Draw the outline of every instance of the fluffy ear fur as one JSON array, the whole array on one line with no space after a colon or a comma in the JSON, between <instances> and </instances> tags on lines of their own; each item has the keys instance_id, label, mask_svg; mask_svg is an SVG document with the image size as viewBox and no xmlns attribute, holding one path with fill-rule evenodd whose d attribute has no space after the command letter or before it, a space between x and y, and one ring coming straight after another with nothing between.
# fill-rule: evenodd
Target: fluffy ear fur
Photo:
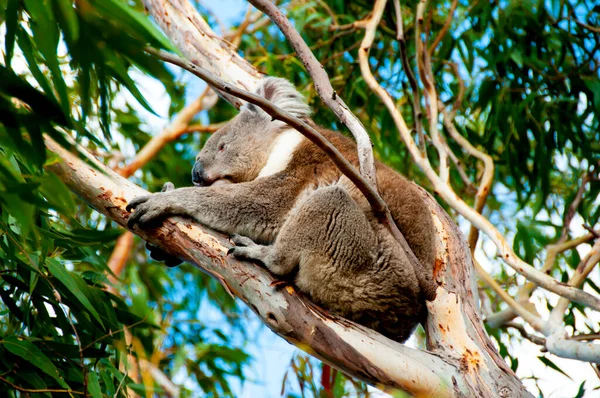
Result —
<instances>
[{"instance_id":1,"label":"fluffy ear fur","mask_svg":"<svg viewBox=\"0 0 600 398\"><path fill-rule=\"evenodd\" d=\"M261 80L256 90L256 94L260 95L286 111L299 118L306 118L311 116L311 109L306 103L304 98L288 80L282 78L270 77L266 77ZM263 112L257 107L252 105L248 105L248 109L260 111Z\"/></svg>"}]
</instances>

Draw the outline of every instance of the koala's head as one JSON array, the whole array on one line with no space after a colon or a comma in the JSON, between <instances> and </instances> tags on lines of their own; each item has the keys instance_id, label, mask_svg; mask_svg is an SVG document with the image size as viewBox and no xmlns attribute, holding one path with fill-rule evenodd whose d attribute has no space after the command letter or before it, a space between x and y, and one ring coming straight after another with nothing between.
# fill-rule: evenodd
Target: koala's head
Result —
<instances>
[{"instance_id":1,"label":"koala's head","mask_svg":"<svg viewBox=\"0 0 600 398\"><path fill-rule=\"evenodd\" d=\"M211 136L197 156L192 173L192 180L195 186L208 186L213 184L236 183L255 180L266 163L278 135L290 128L281 121L273 120L269 115L257 106L250 104L245 104L238 115ZM261 80L257 88L256 93L295 116L301 118L307 118L310 114L310 109L301 95L289 81L279 78L268 77Z\"/></svg>"}]
</instances>

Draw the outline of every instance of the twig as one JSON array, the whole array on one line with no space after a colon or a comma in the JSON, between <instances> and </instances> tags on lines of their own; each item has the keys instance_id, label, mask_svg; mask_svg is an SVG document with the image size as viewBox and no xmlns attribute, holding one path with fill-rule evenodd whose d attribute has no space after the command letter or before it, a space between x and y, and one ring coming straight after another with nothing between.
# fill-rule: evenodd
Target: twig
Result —
<instances>
[{"instance_id":1,"label":"twig","mask_svg":"<svg viewBox=\"0 0 600 398\"><path fill-rule=\"evenodd\" d=\"M568 283L570 286L579 287L587 277L600 260L600 239L595 241L595 243L590 251L581 261L575 270ZM570 301L562 296L550 314L550 322L555 325L562 324L562 320L565 312L568 307Z\"/></svg>"},{"instance_id":2,"label":"twig","mask_svg":"<svg viewBox=\"0 0 600 398\"><path fill-rule=\"evenodd\" d=\"M108 261L107 265L111 272L108 276L110 283L114 285L118 284L118 278L122 271L129 257L133 243L133 234L126 232L117 239L114 248ZM116 293L116 289L110 289L115 293Z\"/></svg>"},{"instance_id":3,"label":"twig","mask_svg":"<svg viewBox=\"0 0 600 398\"><path fill-rule=\"evenodd\" d=\"M421 81L424 87L426 95L426 99L429 104L428 121L429 119L429 132L433 143L437 151L439 159L439 170L438 174L442 181L450 187L449 182L449 175L448 156L439 134L438 125L438 102L434 78L431 68L430 56L425 49L425 44L422 39L420 33L423 29L424 12L427 5L427 0L420 0L417 6L415 29L415 37L416 51L417 67Z\"/></svg>"},{"instance_id":4,"label":"twig","mask_svg":"<svg viewBox=\"0 0 600 398\"><path fill-rule=\"evenodd\" d=\"M138 152L133 160L127 165L116 172L127 178L153 158L167 143L171 142L187 132L188 124L197 113L203 110L210 109L217 101L218 97L208 86L201 95L196 100L189 104L177 114L170 124L163 130L161 134L155 136Z\"/></svg>"},{"instance_id":5,"label":"twig","mask_svg":"<svg viewBox=\"0 0 600 398\"><path fill-rule=\"evenodd\" d=\"M451 160L454 164L462 180L466 187L466 190L470 193L477 193L478 189L475 186L471 181L465 170L461 161L452 150L449 145L447 141L442 137L441 138L442 142Z\"/></svg>"},{"instance_id":6,"label":"twig","mask_svg":"<svg viewBox=\"0 0 600 398\"><path fill-rule=\"evenodd\" d=\"M454 124L450 115L446 110L442 102L439 101L440 110L443 116L443 123L451 137L465 150L472 156L482 161L484 165L484 169L476 196L475 205L475 211L481 214L493 182L494 172L494 163L492 158L487 154L477 149L465 138L459 133ZM471 226L468 239L472 254L475 250L479 234L477 228Z\"/></svg>"},{"instance_id":7,"label":"twig","mask_svg":"<svg viewBox=\"0 0 600 398\"><path fill-rule=\"evenodd\" d=\"M425 139L422 126L422 115L419 92L417 81L409 62L408 58L404 33L401 5L400 0L395 0L395 3L397 15L397 39L399 43L399 48L402 64L412 90L413 96L412 104L413 111L414 125L419 141L418 143L421 154L421 156L425 156L426 152L425 143Z\"/></svg>"},{"instance_id":8,"label":"twig","mask_svg":"<svg viewBox=\"0 0 600 398\"><path fill-rule=\"evenodd\" d=\"M473 259L474 265L478 273L485 283L490 286L503 301L507 304L520 316L527 322L537 331L543 334L548 333L547 325L545 323L542 319L528 310L515 300L505 291L502 288L492 277L489 273L483 269L477 260Z\"/></svg>"},{"instance_id":9,"label":"twig","mask_svg":"<svg viewBox=\"0 0 600 398\"><path fill-rule=\"evenodd\" d=\"M371 141L368 134L359 119L352 113L344 102L334 90L324 69L291 23L270 0L249 0L249 2L268 16L276 24L292 46L313 80L317 92L322 100L349 129L356 140L359 160L360 172L369 184L376 188L376 173Z\"/></svg>"},{"instance_id":10,"label":"twig","mask_svg":"<svg viewBox=\"0 0 600 398\"><path fill-rule=\"evenodd\" d=\"M431 57L436 48L447 33L451 25L452 19L453 19L453 15L458 3L458 0L453 0L451 6L450 10L448 11L448 15L444 25L436 37L431 45L428 50L429 56Z\"/></svg>"},{"instance_id":11,"label":"twig","mask_svg":"<svg viewBox=\"0 0 600 398\"><path fill-rule=\"evenodd\" d=\"M192 133L196 132L201 133L212 133L216 131L225 125L225 122L221 123L218 123L205 125L201 124L196 124L187 126L185 130L185 133Z\"/></svg>"},{"instance_id":12,"label":"twig","mask_svg":"<svg viewBox=\"0 0 600 398\"><path fill-rule=\"evenodd\" d=\"M573 249L579 245L588 241L594 237L594 234L589 234L558 245L557 244L549 245L547 248L546 260L539 272L547 273L553 265L557 255L567 250ZM510 308L491 315L487 317L486 322L491 328L496 328L513 319L516 315L514 311ZM516 295L517 301L522 302L526 302L537 285L531 282L528 282L519 288L519 290Z\"/></svg>"},{"instance_id":13,"label":"twig","mask_svg":"<svg viewBox=\"0 0 600 398\"><path fill-rule=\"evenodd\" d=\"M448 61L446 60L442 60L443 63L450 66L455 77L458 82L458 92L455 100L452 105L452 109L448 112L450 120L453 120L457 112L461 105L464 94L466 90L464 82L460 74L458 66L455 62ZM444 103L440 100L440 104ZM444 107L441 104L440 108Z\"/></svg>"},{"instance_id":14,"label":"twig","mask_svg":"<svg viewBox=\"0 0 600 398\"><path fill-rule=\"evenodd\" d=\"M84 395L84 392L77 391L68 389L32 389L21 387L11 382L4 377L0 376L0 381L4 382L13 388L21 392L28 393L64 393L71 394Z\"/></svg>"},{"instance_id":15,"label":"twig","mask_svg":"<svg viewBox=\"0 0 600 398\"><path fill-rule=\"evenodd\" d=\"M532 334L528 333L524 326L518 323L514 322L509 322L502 326L506 327L510 327L516 329L521 335L523 337L538 345L545 346L546 342L546 339L542 337Z\"/></svg>"},{"instance_id":16,"label":"twig","mask_svg":"<svg viewBox=\"0 0 600 398\"><path fill-rule=\"evenodd\" d=\"M570 340L581 341L585 341L596 340L600 339L600 333L591 333L587 334L581 334L570 336L567 338Z\"/></svg>"},{"instance_id":17,"label":"twig","mask_svg":"<svg viewBox=\"0 0 600 398\"><path fill-rule=\"evenodd\" d=\"M401 5L399 0L393 0L394 9L396 16L396 30L397 34L396 36L397 40L401 40L399 39L404 36L403 27L403 20L402 16Z\"/></svg>"},{"instance_id":18,"label":"twig","mask_svg":"<svg viewBox=\"0 0 600 398\"><path fill-rule=\"evenodd\" d=\"M573 200L569 205L567 210L563 218L563 227L561 230L561 235L558 241L546 247L546 258L540 272L547 274L554 265L557 255L589 241L597 236L597 232L590 228L590 234L585 235L569 241L565 241L568 235L568 227L576 212L576 210L580 203L586 184L593 179L597 168L589 171L582 176L582 183L579 187ZM488 317L489 322L488 325L497 327L503 323L513 319L516 314L508 309ZM520 287L516 295L519 301L524 301L529 300L529 297L538 285L530 281Z\"/></svg>"},{"instance_id":19,"label":"twig","mask_svg":"<svg viewBox=\"0 0 600 398\"><path fill-rule=\"evenodd\" d=\"M233 48L238 48L241 42L241 38L246 31L249 25L252 23L253 19L252 9L251 6L248 6L245 16L243 20L235 31L230 33L224 37L229 41Z\"/></svg>"},{"instance_id":20,"label":"twig","mask_svg":"<svg viewBox=\"0 0 600 398\"><path fill-rule=\"evenodd\" d=\"M581 179L582 181L567 211L564 216L563 226L561 231L561 235L559 241L561 243L566 240L570 226L572 220L575 215L583 197L587 185L593 178L594 174L594 170L590 170L582 175Z\"/></svg>"}]
</instances>

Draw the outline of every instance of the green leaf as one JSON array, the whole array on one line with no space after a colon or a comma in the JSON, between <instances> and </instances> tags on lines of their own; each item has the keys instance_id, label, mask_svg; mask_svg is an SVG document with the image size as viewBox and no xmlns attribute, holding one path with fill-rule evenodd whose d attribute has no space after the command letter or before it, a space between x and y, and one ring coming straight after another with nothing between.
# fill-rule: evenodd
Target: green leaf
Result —
<instances>
[{"instance_id":1,"label":"green leaf","mask_svg":"<svg viewBox=\"0 0 600 398\"><path fill-rule=\"evenodd\" d=\"M67 92L67 87L63 78L58 56L57 51L59 40L59 31L50 2L50 0L25 0L25 4L28 12L32 18L31 30L33 31L35 44L43 56L49 69L50 69L54 87L60 99L60 103L66 115L69 115L70 109L70 105Z\"/></svg>"},{"instance_id":2,"label":"green leaf","mask_svg":"<svg viewBox=\"0 0 600 398\"><path fill-rule=\"evenodd\" d=\"M0 64L0 90L4 93L17 98L31 107L33 111L45 117L54 122L67 126L68 120L61 108L56 103L53 99L50 91L49 98L37 90L10 70ZM33 58L31 62L36 62Z\"/></svg>"},{"instance_id":3,"label":"green leaf","mask_svg":"<svg viewBox=\"0 0 600 398\"><path fill-rule=\"evenodd\" d=\"M572 380L570 376L567 374L555 364L552 361L545 357L541 356L537 358L547 366L559 372L571 380Z\"/></svg>"},{"instance_id":4,"label":"green leaf","mask_svg":"<svg viewBox=\"0 0 600 398\"><path fill-rule=\"evenodd\" d=\"M147 40L153 45L157 45L163 48L179 54L179 52L162 33L155 26L145 15L139 13L125 3L120 0L91 0L90 3L103 14L112 18L120 20L121 24L126 27L130 28Z\"/></svg>"},{"instance_id":5,"label":"green leaf","mask_svg":"<svg viewBox=\"0 0 600 398\"><path fill-rule=\"evenodd\" d=\"M6 27L6 32L4 40L5 42L5 57L4 61L6 66L10 69L10 66L13 54L16 35L17 25L20 18L20 0L8 0L5 13L6 17L5 23Z\"/></svg>"},{"instance_id":6,"label":"green leaf","mask_svg":"<svg viewBox=\"0 0 600 398\"><path fill-rule=\"evenodd\" d=\"M16 355L29 362L57 381L61 386L68 389L69 387L59 376L58 370L50 360L40 349L30 342L25 340L21 340L14 336L9 336L4 339L1 342L7 350L13 354Z\"/></svg>"},{"instance_id":7,"label":"green leaf","mask_svg":"<svg viewBox=\"0 0 600 398\"><path fill-rule=\"evenodd\" d=\"M53 0L58 9L59 22L61 25L66 36L71 43L73 43L77 41L79 37L79 23L77 15L73 6L74 4L72 0Z\"/></svg>"},{"instance_id":8,"label":"green leaf","mask_svg":"<svg viewBox=\"0 0 600 398\"><path fill-rule=\"evenodd\" d=\"M114 78L124 85L145 109L156 115L156 114L139 90L136 83L131 78L128 73L127 68L123 60L113 53L113 51L108 49L103 52L105 60L105 66L114 73Z\"/></svg>"},{"instance_id":9,"label":"green leaf","mask_svg":"<svg viewBox=\"0 0 600 398\"><path fill-rule=\"evenodd\" d=\"M94 317L100 324L104 327L99 315L84 293L82 292L74 278L74 276L66 270L64 266L60 264L54 259L48 259L47 264L48 268L52 275L56 277L79 301Z\"/></svg>"},{"instance_id":10,"label":"green leaf","mask_svg":"<svg viewBox=\"0 0 600 398\"><path fill-rule=\"evenodd\" d=\"M101 390L97 373L94 371L90 371L88 374L88 391L91 395L92 397L96 398L100 398L102 397Z\"/></svg>"}]
</instances>

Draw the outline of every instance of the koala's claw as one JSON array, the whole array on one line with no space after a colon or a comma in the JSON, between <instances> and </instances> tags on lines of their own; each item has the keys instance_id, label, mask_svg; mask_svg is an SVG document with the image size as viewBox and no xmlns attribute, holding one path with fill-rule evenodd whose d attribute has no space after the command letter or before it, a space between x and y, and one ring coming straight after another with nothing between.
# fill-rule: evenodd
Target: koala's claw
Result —
<instances>
[{"instance_id":1,"label":"koala's claw","mask_svg":"<svg viewBox=\"0 0 600 398\"><path fill-rule=\"evenodd\" d=\"M128 211L135 210L130 216L127 224L129 229L133 229L136 224L141 228L147 227L157 223L161 219L169 215L168 211L169 207L169 203L163 197L158 195L164 195L159 193L151 195L134 198L128 205L126 208Z\"/></svg>"},{"instance_id":2,"label":"koala's claw","mask_svg":"<svg viewBox=\"0 0 600 398\"><path fill-rule=\"evenodd\" d=\"M257 244L251 239L241 235L235 234L231 236L231 241L237 246L252 246Z\"/></svg>"},{"instance_id":3,"label":"koala's claw","mask_svg":"<svg viewBox=\"0 0 600 398\"><path fill-rule=\"evenodd\" d=\"M237 258L241 259L250 260L254 260L264 262L267 247L257 244L251 239L247 237L235 234L231 236L231 241L236 245L228 250L227 254L232 255Z\"/></svg>"},{"instance_id":4,"label":"koala's claw","mask_svg":"<svg viewBox=\"0 0 600 398\"><path fill-rule=\"evenodd\" d=\"M135 208L141 204L146 202L150 197L150 195L145 195L147 196L142 196L136 197L130 201L126 207L126 211L130 212L135 209Z\"/></svg>"},{"instance_id":5,"label":"koala's claw","mask_svg":"<svg viewBox=\"0 0 600 398\"><path fill-rule=\"evenodd\" d=\"M161 190L161 192L166 192L174 190L175 188L174 184L171 182L166 182L163 186Z\"/></svg>"}]
</instances>

